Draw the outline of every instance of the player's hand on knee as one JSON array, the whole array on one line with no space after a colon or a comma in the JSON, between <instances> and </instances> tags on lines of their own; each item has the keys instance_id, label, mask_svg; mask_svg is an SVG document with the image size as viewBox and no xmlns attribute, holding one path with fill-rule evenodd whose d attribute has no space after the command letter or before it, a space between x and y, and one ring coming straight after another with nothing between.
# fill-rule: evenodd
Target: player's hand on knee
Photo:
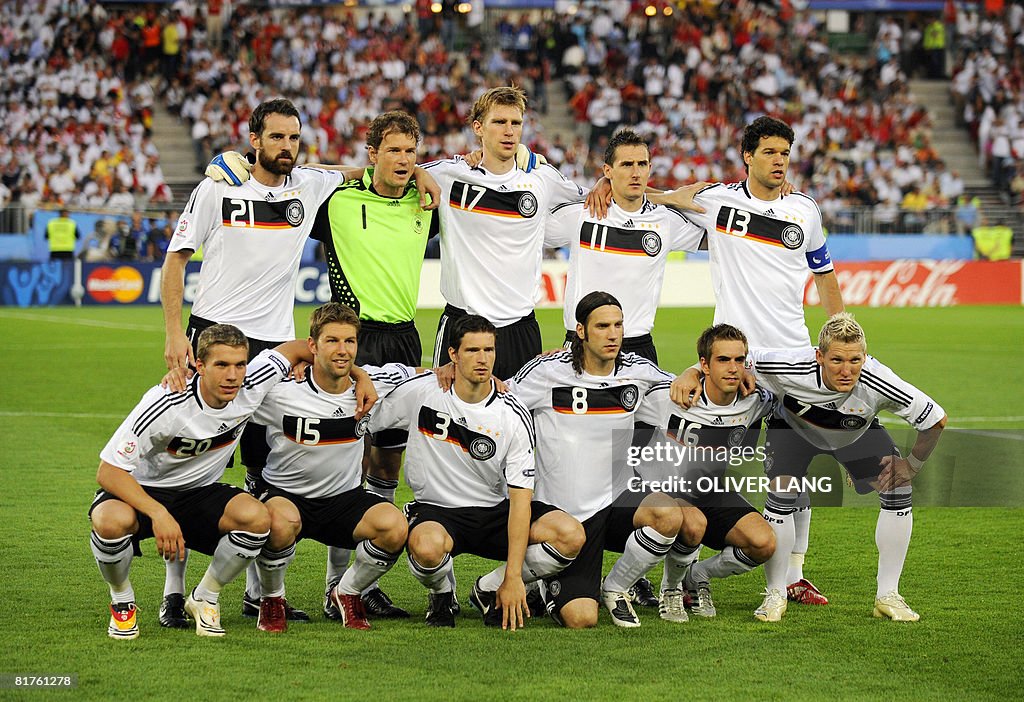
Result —
<instances>
[{"instance_id":1,"label":"player's hand on knee","mask_svg":"<svg viewBox=\"0 0 1024 702\"><path fill-rule=\"evenodd\" d=\"M514 631L518 628L525 628L525 618L530 617L529 608L526 601L526 589L521 577L507 576L499 587L496 593L496 606L502 609L502 628Z\"/></svg>"},{"instance_id":2,"label":"player's hand on knee","mask_svg":"<svg viewBox=\"0 0 1024 702\"><path fill-rule=\"evenodd\" d=\"M532 151L524 144L520 143L517 149L515 158L517 166L526 173L529 173L537 167L546 164L547 162L545 157Z\"/></svg>"},{"instance_id":3,"label":"player's hand on knee","mask_svg":"<svg viewBox=\"0 0 1024 702\"><path fill-rule=\"evenodd\" d=\"M248 155L244 156L238 152L230 151L219 154L212 159L205 171L205 175L216 181L224 181L234 186L239 186L249 179L254 162L250 162Z\"/></svg>"},{"instance_id":4,"label":"player's hand on knee","mask_svg":"<svg viewBox=\"0 0 1024 702\"><path fill-rule=\"evenodd\" d=\"M174 561L184 558L185 552L185 545L180 526L167 510L163 509L160 513L151 516L152 528L157 547L158 553L167 560Z\"/></svg>"},{"instance_id":5,"label":"player's hand on knee","mask_svg":"<svg viewBox=\"0 0 1024 702\"><path fill-rule=\"evenodd\" d=\"M883 492L892 490L909 484L918 473L905 459L895 455L883 456L880 462L882 469L877 480L879 491Z\"/></svg>"}]
</instances>

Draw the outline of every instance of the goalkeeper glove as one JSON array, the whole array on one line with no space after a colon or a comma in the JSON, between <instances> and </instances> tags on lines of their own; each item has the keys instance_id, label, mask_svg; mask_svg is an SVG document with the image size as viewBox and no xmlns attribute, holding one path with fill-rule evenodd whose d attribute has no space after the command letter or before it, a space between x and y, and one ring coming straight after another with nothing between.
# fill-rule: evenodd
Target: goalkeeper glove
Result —
<instances>
[{"instance_id":1,"label":"goalkeeper glove","mask_svg":"<svg viewBox=\"0 0 1024 702\"><path fill-rule=\"evenodd\" d=\"M224 181L234 186L239 186L248 180L254 164L247 157L237 152L229 151L215 156L205 170L205 175L216 181Z\"/></svg>"},{"instance_id":2,"label":"goalkeeper glove","mask_svg":"<svg viewBox=\"0 0 1024 702\"><path fill-rule=\"evenodd\" d=\"M517 149L515 158L517 166L522 170L528 173L539 166L547 163L545 157L539 154L533 152L524 144L520 143Z\"/></svg>"}]
</instances>

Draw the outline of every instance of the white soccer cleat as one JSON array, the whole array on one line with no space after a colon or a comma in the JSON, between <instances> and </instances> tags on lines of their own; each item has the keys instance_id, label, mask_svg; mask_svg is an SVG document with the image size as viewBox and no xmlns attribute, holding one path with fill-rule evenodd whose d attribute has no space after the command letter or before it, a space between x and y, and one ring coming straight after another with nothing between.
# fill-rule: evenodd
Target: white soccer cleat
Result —
<instances>
[{"instance_id":1,"label":"white soccer cleat","mask_svg":"<svg viewBox=\"0 0 1024 702\"><path fill-rule=\"evenodd\" d=\"M627 628L641 627L641 623L630 602L627 593L623 592L607 591L602 588L601 593L602 600L611 615L613 623L617 626Z\"/></svg>"},{"instance_id":2,"label":"white soccer cleat","mask_svg":"<svg viewBox=\"0 0 1024 702\"><path fill-rule=\"evenodd\" d=\"M112 638L122 640L129 640L137 638L139 634L137 622L137 609L134 601L125 603L112 603L109 608L110 616L107 633Z\"/></svg>"},{"instance_id":3,"label":"white soccer cleat","mask_svg":"<svg viewBox=\"0 0 1024 702\"><path fill-rule=\"evenodd\" d=\"M691 613L696 616L711 618L715 617L717 613L711 594L710 588L708 583L698 583L696 589L690 592L691 602Z\"/></svg>"},{"instance_id":4,"label":"white soccer cleat","mask_svg":"<svg viewBox=\"0 0 1024 702\"><path fill-rule=\"evenodd\" d=\"M684 595L682 589L672 589L662 592L659 605L659 612L661 619L675 623L683 623L688 622L689 618L686 612L684 601Z\"/></svg>"},{"instance_id":5,"label":"white soccer cleat","mask_svg":"<svg viewBox=\"0 0 1024 702\"><path fill-rule=\"evenodd\" d=\"M755 618L761 621L768 622L775 622L780 621L787 609L787 598L785 593L777 589L765 590L765 597L761 605L754 612Z\"/></svg>"},{"instance_id":6,"label":"white soccer cleat","mask_svg":"<svg viewBox=\"0 0 1024 702\"><path fill-rule=\"evenodd\" d=\"M873 616L877 618L888 618L894 621L917 621L921 618L918 613L911 609L904 599L898 592L894 590L875 600L873 612Z\"/></svg>"},{"instance_id":7,"label":"white soccer cleat","mask_svg":"<svg viewBox=\"0 0 1024 702\"><path fill-rule=\"evenodd\" d=\"M185 603L185 608L188 613L196 622L196 632L198 636L215 637L223 637L225 632L220 623L220 611L219 604L195 599L193 593L188 596Z\"/></svg>"}]
</instances>

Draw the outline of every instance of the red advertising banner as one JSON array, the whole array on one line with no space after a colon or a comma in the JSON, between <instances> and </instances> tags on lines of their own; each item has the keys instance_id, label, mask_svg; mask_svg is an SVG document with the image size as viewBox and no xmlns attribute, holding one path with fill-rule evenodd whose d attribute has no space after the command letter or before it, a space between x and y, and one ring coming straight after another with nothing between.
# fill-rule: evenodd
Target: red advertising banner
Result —
<instances>
[{"instance_id":1,"label":"red advertising banner","mask_svg":"<svg viewBox=\"0 0 1024 702\"><path fill-rule=\"evenodd\" d=\"M845 305L880 307L932 307L987 304L1022 304L1022 261L999 261L913 260L902 260L836 264L837 276ZM805 305L819 305L819 297L813 281L809 279L805 289Z\"/></svg>"}]
</instances>

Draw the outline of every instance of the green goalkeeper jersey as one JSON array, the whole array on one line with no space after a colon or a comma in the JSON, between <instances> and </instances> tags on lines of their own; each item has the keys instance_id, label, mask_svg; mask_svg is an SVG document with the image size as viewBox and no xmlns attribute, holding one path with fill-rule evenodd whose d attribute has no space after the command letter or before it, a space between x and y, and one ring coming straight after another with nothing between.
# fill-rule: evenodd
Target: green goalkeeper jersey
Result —
<instances>
[{"instance_id":1,"label":"green goalkeeper jersey","mask_svg":"<svg viewBox=\"0 0 1024 702\"><path fill-rule=\"evenodd\" d=\"M399 199L380 196L372 187L373 169L367 168L362 179L349 180L340 186L318 211L311 237L323 243L333 300L351 306L362 319L390 323L406 322L415 318L421 272L427 240L431 234L432 213L421 209L419 192L412 181Z\"/></svg>"}]
</instances>

